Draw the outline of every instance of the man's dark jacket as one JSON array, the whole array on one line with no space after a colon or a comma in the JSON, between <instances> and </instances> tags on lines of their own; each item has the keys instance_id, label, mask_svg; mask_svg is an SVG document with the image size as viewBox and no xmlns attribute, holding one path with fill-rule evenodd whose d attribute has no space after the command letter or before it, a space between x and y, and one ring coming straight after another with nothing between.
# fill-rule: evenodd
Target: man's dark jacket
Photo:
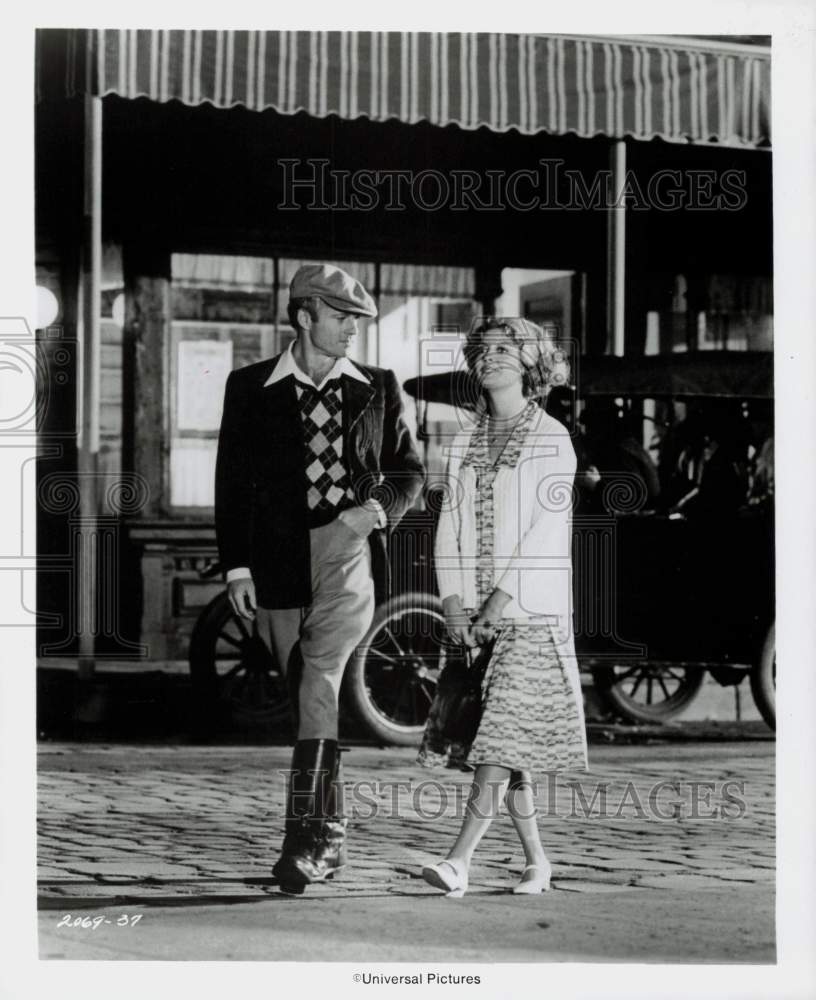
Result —
<instances>
[{"instance_id":1,"label":"man's dark jacket","mask_svg":"<svg viewBox=\"0 0 816 1000\"><path fill-rule=\"evenodd\" d=\"M250 567L259 606L271 608L304 607L312 602L304 435L292 376L265 386L281 355L232 372L227 380L216 466L215 501L216 531L222 570ZM402 415L402 397L393 371L356 364L370 384L342 375L344 455L358 504L371 496L379 501L388 516L388 529L373 531L369 539L376 599L379 604L389 592L388 534L412 504L424 482L424 470Z\"/></svg>"}]
</instances>

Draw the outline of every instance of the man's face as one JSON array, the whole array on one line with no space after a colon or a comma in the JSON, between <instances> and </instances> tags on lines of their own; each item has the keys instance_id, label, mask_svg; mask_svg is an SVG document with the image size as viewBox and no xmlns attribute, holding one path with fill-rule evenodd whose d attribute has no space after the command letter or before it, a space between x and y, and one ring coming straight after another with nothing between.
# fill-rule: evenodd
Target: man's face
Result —
<instances>
[{"instance_id":1,"label":"man's face","mask_svg":"<svg viewBox=\"0 0 816 1000\"><path fill-rule=\"evenodd\" d=\"M317 319L313 320L302 310L300 319L310 336L313 347L320 353L333 358L342 358L347 355L353 338L358 331L357 322L358 317L352 313L346 312L329 305L318 298L317 305Z\"/></svg>"}]
</instances>

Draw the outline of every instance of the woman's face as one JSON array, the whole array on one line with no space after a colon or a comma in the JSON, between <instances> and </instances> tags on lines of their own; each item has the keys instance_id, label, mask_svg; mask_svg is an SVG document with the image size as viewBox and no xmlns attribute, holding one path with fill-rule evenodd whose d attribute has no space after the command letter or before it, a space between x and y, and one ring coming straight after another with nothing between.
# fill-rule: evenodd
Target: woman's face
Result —
<instances>
[{"instance_id":1,"label":"woman's face","mask_svg":"<svg viewBox=\"0 0 816 1000\"><path fill-rule=\"evenodd\" d=\"M524 369L520 359L520 346L501 328L494 328L484 333L482 341L482 348L473 365L474 373L483 389L490 391L507 388L513 385L522 383Z\"/></svg>"}]
</instances>

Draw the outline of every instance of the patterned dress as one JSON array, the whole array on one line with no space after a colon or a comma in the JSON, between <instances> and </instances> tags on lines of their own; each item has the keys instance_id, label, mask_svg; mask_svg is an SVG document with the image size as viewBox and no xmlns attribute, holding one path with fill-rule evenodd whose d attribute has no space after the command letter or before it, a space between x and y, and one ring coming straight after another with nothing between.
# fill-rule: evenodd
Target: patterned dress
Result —
<instances>
[{"instance_id":1,"label":"patterned dress","mask_svg":"<svg viewBox=\"0 0 816 1000\"><path fill-rule=\"evenodd\" d=\"M503 621L482 683L483 713L476 738L470 747L445 743L435 725L434 712L430 715L417 761L424 766L438 765L469 770L482 763L535 773L587 768L586 741L582 708L578 703L567 673L565 653L554 640L551 625L544 619L529 618ZM537 403L531 401L516 425L502 453L494 464L489 459L486 412L474 430L464 462L472 465L476 476L477 586L480 606L493 590L494 568L494 519L493 484L500 466L517 467L528 428L537 413Z\"/></svg>"}]
</instances>

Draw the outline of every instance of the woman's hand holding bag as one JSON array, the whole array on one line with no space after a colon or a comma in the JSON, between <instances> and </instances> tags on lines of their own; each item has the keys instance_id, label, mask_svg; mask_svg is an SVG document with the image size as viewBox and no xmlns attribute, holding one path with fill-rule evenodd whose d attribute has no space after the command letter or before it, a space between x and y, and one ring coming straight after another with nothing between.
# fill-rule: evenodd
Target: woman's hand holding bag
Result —
<instances>
[{"instance_id":1,"label":"woman's hand holding bag","mask_svg":"<svg viewBox=\"0 0 816 1000\"><path fill-rule=\"evenodd\" d=\"M443 610L447 632L452 643L470 648L475 645L471 632L471 621L462 606L461 599L457 594L443 599Z\"/></svg>"},{"instance_id":2,"label":"woman's hand holding bag","mask_svg":"<svg viewBox=\"0 0 816 1000\"><path fill-rule=\"evenodd\" d=\"M507 604L511 599L509 595L496 587L492 592L471 624L470 634L475 645L482 646L495 638L498 625Z\"/></svg>"}]
</instances>

